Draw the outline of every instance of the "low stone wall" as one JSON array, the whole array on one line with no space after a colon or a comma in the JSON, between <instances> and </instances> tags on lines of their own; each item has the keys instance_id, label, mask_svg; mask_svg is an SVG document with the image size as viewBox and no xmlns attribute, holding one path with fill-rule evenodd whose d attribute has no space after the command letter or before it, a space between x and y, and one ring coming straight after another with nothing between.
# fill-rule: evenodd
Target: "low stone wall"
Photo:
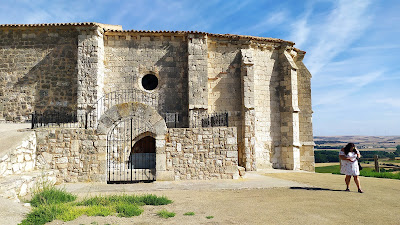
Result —
<instances>
[{"instance_id":1,"label":"low stone wall","mask_svg":"<svg viewBox=\"0 0 400 225\"><path fill-rule=\"evenodd\" d=\"M36 154L36 137L34 132L32 132L27 139L22 141L21 145L17 146L16 148L11 150L0 158L0 177L16 174L20 174L24 172L31 171L35 168Z\"/></svg>"},{"instance_id":2,"label":"low stone wall","mask_svg":"<svg viewBox=\"0 0 400 225\"><path fill-rule=\"evenodd\" d=\"M166 170L173 174L172 180L181 180L226 179L239 178L238 165L237 132L235 127L219 127L217 128L175 128L169 129L166 138L165 150L166 160ZM36 164L37 168L46 170L51 169L58 170L57 178L58 182L80 182L97 181L102 182L106 181L106 164L107 160L106 149L106 135L98 135L95 130L50 128L36 129L37 143L37 160Z\"/></svg>"},{"instance_id":3,"label":"low stone wall","mask_svg":"<svg viewBox=\"0 0 400 225\"><path fill-rule=\"evenodd\" d=\"M44 128L36 130L37 142L37 168L42 169L56 169L60 171L57 177L58 182L78 182L99 181L104 182L106 178L106 135L97 135L96 131L91 129L77 129L55 128Z\"/></svg>"},{"instance_id":4,"label":"low stone wall","mask_svg":"<svg viewBox=\"0 0 400 225\"><path fill-rule=\"evenodd\" d=\"M239 178L238 166L237 131L235 127L216 127L214 128L174 128L168 129L166 140L166 145L167 171L174 171L175 180L187 180L224 179Z\"/></svg>"},{"instance_id":5,"label":"low stone wall","mask_svg":"<svg viewBox=\"0 0 400 225\"><path fill-rule=\"evenodd\" d=\"M18 202L20 201L19 198L26 196L36 190L46 185L54 185L57 179L56 178L58 171L54 171L50 170L51 171L35 171L27 172L17 175L11 175L4 177L0 180L0 196L5 198L12 199Z\"/></svg>"}]
</instances>

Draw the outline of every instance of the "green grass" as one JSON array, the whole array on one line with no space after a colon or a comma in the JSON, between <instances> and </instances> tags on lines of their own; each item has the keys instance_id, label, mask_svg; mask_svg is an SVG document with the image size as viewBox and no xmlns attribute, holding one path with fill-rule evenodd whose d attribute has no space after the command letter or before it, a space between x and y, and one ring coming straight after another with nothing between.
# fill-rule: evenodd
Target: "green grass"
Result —
<instances>
[{"instance_id":1,"label":"green grass","mask_svg":"<svg viewBox=\"0 0 400 225\"><path fill-rule=\"evenodd\" d=\"M315 172L320 173L327 173L340 174L340 165L332 165L332 166L316 167L315 168Z\"/></svg>"},{"instance_id":2,"label":"green grass","mask_svg":"<svg viewBox=\"0 0 400 225\"><path fill-rule=\"evenodd\" d=\"M193 212L187 212L182 215L188 216L192 216L196 214Z\"/></svg>"},{"instance_id":3,"label":"green grass","mask_svg":"<svg viewBox=\"0 0 400 225\"><path fill-rule=\"evenodd\" d=\"M214 216L206 216L207 219L211 219L215 217Z\"/></svg>"},{"instance_id":4,"label":"green grass","mask_svg":"<svg viewBox=\"0 0 400 225\"><path fill-rule=\"evenodd\" d=\"M75 219L82 215L93 216L103 216L116 215L120 217L130 217L139 215L144 211L140 206L147 205L165 205L173 202L164 196L160 197L153 195L145 195L141 196L131 195L123 195L97 196L89 198L76 202L76 196L63 190L57 189L53 186L46 186L35 192L30 202L33 207L32 212L27 215L26 219L22 221L22 225L38 224L38 225L50 222L56 219L66 221L70 221ZM175 216L175 213L170 213L165 210L167 216L170 217Z\"/></svg>"},{"instance_id":5,"label":"green grass","mask_svg":"<svg viewBox=\"0 0 400 225\"><path fill-rule=\"evenodd\" d=\"M76 200L77 196L74 195L67 192L63 190L57 189L53 186L45 186L40 190L35 193L31 201L30 202L32 206L37 207L41 205L48 204L57 204L62 203L71 202Z\"/></svg>"},{"instance_id":6,"label":"green grass","mask_svg":"<svg viewBox=\"0 0 400 225\"><path fill-rule=\"evenodd\" d=\"M126 203L120 203L116 206L116 210L119 214L117 215L120 217L127 217L138 216L144 211L138 205Z\"/></svg>"},{"instance_id":7,"label":"green grass","mask_svg":"<svg viewBox=\"0 0 400 225\"><path fill-rule=\"evenodd\" d=\"M372 168L362 168L364 169L360 171L360 176L371 177L383 178L396 179L400 179L400 172L396 173L384 172L377 172ZM315 172L320 173L325 173L340 174L340 165L336 165L332 166L318 167L315 168Z\"/></svg>"},{"instance_id":8,"label":"green grass","mask_svg":"<svg viewBox=\"0 0 400 225\"><path fill-rule=\"evenodd\" d=\"M167 218L165 219L172 217L176 216L175 215L175 214L174 212L170 212L164 209L159 211L158 210L157 215L163 218Z\"/></svg>"}]
</instances>

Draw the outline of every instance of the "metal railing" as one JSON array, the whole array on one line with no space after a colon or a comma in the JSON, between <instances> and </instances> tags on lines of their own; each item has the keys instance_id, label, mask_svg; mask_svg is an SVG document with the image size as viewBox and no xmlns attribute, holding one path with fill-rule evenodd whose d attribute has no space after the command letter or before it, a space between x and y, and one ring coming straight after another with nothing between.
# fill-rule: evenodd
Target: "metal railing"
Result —
<instances>
[{"instance_id":1,"label":"metal railing","mask_svg":"<svg viewBox=\"0 0 400 225\"><path fill-rule=\"evenodd\" d=\"M113 106L118 104L130 102L137 102L152 106L157 108L158 103L158 99L156 94L134 89L122 89L106 94L97 101L96 103L87 105L86 110L78 110L78 113L74 112L64 112L38 113L36 112L32 114L31 124L32 129L40 127L54 127L77 128L95 128L101 116L109 109Z\"/></svg>"},{"instance_id":2,"label":"metal railing","mask_svg":"<svg viewBox=\"0 0 400 225\"><path fill-rule=\"evenodd\" d=\"M76 128L83 128L86 124L78 121L86 121L86 118L83 118L79 119L76 113L70 112L56 112L38 113L36 112L31 115L32 116L31 121L31 127L32 129L40 127L55 127Z\"/></svg>"},{"instance_id":3,"label":"metal railing","mask_svg":"<svg viewBox=\"0 0 400 225\"><path fill-rule=\"evenodd\" d=\"M228 127L229 123L228 122L229 119L228 112L225 112L221 113L217 113L209 114L206 118L202 118L201 123L202 127L219 127L224 126Z\"/></svg>"},{"instance_id":4,"label":"metal railing","mask_svg":"<svg viewBox=\"0 0 400 225\"><path fill-rule=\"evenodd\" d=\"M32 129L40 127L53 127L76 128L96 128L100 117L109 109L113 106L118 104L130 102L137 102L152 106L157 109L158 103L158 99L156 94L134 89L128 89L124 90L120 90L108 93L99 99L96 103L88 105L86 110L79 110L76 112L67 112L35 113L32 114L31 124ZM214 113L210 114L205 117L203 116L195 118L198 122L196 126L207 127L212 127L229 126L229 112L221 112L219 113ZM164 118L168 128L173 128L182 127L178 124L182 119L177 111L172 113L165 113Z\"/></svg>"}]
</instances>

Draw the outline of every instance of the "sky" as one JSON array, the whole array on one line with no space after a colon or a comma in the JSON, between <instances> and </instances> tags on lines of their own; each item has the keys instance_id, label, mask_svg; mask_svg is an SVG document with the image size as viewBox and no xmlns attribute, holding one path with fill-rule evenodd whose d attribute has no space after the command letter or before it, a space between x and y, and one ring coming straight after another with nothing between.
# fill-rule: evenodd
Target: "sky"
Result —
<instances>
[{"instance_id":1,"label":"sky","mask_svg":"<svg viewBox=\"0 0 400 225\"><path fill-rule=\"evenodd\" d=\"M124 30L159 30L182 31L201 31L222 34L235 34L277 38L296 42L296 47L307 52L303 61L312 74L313 136L362 135L373 136L400 135L400 64L398 60L400 48L400 1L396 0L270 0L131 0L69 0L65 1L49 0L2 0L0 7L0 24L51 23L93 22L122 25Z\"/></svg>"}]
</instances>

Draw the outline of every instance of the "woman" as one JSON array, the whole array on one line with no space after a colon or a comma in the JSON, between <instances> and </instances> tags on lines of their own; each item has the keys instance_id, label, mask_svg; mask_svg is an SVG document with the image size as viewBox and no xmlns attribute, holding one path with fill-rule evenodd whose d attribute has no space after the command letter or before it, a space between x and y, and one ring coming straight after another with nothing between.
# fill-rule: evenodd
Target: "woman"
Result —
<instances>
[{"instance_id":1,"label":"woman","mask_svg":"<svg viewBox=\"0 0 400 225\"><path fill-rule=\"evenodd\" d=\"M353 143L349 143L339 152L339 156L341 160L341 173L346 175L345 179L346 187L347 185L346 191L350 191L349 187L351 176L353 176L355 182L358 188L358 193L363 193L362 189L361 188L359 177L358 177L360 173L359 171L358 160L361 156L359 151L356 149L354 144Z\"/></svg>"}]
</instances>

